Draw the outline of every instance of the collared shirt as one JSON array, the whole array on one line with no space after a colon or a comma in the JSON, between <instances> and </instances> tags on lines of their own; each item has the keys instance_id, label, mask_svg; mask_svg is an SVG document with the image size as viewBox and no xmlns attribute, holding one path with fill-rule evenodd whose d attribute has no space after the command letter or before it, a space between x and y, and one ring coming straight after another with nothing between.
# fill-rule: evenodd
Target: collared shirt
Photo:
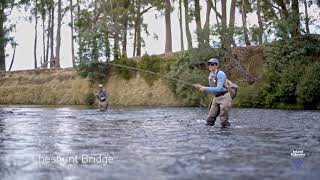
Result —
<instances>
[{"instance_id":1,"label":"collared shirt","mask_svg":"<svg viewBox=\"0 0 320 180\"><path fill-rule=\"evenodd\" d=\"M214 87L206 87L205 86L204 91L209 94L218 93L222 91L226 78L226 76L224 72L220 70L216 70L214 73L213 75L213 72L210 72L209 75L209 85ZM213 82L213 81L217 81L218 82ZM216 86L212 85L215 84L216 84Z\"/></svg>"}]
</instances>

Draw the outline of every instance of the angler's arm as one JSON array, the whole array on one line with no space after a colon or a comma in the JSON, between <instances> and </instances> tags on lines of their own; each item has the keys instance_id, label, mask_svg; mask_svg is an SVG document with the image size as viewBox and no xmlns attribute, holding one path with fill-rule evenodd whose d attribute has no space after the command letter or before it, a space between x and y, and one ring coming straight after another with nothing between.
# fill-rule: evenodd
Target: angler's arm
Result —
<instances>
[{"instance_id":1,"label":"angler's arm","mask_svg":"<svg viewBox=\"0 0 320 180\"><path fill-rule=\"evenodd\" d=\"M215 87L207 87L199 85L197 85L194 87L200 91L205 92L207 93L210 94L221 92L222 89L224 84L225 80L226 77L224 73L218 73L217 76L217 86Z\"/></svg>"},{"instance_id":2,"label":"angler's arm","mask_svg":"<svg viewBox=\"0 0 320 180\"><path fill-rule=\"evenodd\" d=\"M209 94L221 92L222 89L224 84L225 78L226 77L222 76L224 75L219 73L217 76L217 86L215 87L204 87L204 90L203 91Z\"/></svg>"}]
</instances>

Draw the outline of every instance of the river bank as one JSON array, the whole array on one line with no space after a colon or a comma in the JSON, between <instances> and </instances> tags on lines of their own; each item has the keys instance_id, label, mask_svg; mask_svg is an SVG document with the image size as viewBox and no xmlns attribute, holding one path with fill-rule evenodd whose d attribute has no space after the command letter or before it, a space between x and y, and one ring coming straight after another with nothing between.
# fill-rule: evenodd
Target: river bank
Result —
<instances>
[{"instance_id":1,"label":"river bank","mask_svg":"<svg viewBox=\"0 0 320 180\"><path fill-rule=\"evenodd\" d=\"M85 96L89 93L95 93L99 83L88 78L81 78L76 70L70 68L68 69L55 69L45 70L41 69L10 72L1 75L0 84L0 104L26 104L49 105L85 105ZM132 106L136 105L159 106L181 106L181 105L167 87L161 79L156 81L152 87L148 85L139 74L137 76L128 80L123 79L115 75L110 76L104 85L110 96L110 104L116 106Z\"/></svg>"}]
</instances>

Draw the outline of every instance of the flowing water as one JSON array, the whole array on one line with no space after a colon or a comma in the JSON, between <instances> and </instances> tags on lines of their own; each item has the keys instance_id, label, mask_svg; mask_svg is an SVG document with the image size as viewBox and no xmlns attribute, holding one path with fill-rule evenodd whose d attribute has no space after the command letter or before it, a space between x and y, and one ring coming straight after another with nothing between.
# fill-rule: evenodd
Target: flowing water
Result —
<instances>
[{"instance_id":1,"label":"flowing water","mask_svg":"<svg viewBox=\"0 0 320 180\"><path fill-rule=\"evenodd\" d=\"M218 120L215 127L205 127L206 108L154 108L148 107L114 108L105 112L92 109L73 107L51 108L26 106L22 107L7 106L0 108L0 179L11 179L15 180L26 179L30 180L39 179L47 180L54 179L64 179L68 180L79 179L210 179L311 179L320 180L320 111L298 111L255 109L231 109L231 128L222 129ZM301 157L291 157L292 150L296 150Z\"/></svg>"}]
</instances>

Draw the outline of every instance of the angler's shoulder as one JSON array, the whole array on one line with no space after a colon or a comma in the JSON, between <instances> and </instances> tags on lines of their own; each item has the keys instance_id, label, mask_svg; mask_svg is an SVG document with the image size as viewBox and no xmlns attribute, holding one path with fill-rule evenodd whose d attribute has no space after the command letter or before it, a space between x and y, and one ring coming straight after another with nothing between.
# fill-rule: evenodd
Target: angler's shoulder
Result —
<instances>
[{"instance_id":1,"label":"angler's shoulder","mask_svg":"<svg viewBox=\"0 0 320 180\"><path fill-rule=\"evenodd\" d=\"M226 77L226 75L224 71L220 70L219 70L217 74L217 77Z\"/></svg>"}]
</instances>

